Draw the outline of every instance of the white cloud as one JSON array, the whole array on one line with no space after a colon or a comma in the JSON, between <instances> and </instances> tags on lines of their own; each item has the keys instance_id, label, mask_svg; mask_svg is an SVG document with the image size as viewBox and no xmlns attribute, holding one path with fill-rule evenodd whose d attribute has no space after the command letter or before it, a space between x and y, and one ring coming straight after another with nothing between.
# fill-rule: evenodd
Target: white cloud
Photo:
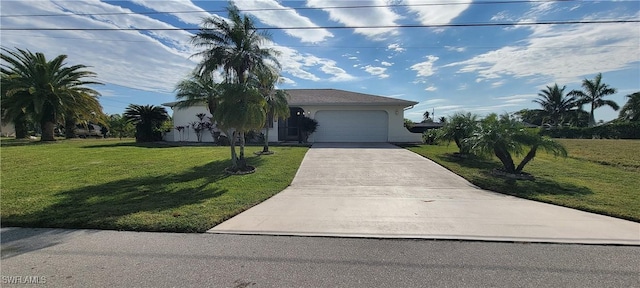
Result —
<instances>
[{"instance_id":1,"label":"white cloud","mask_svg":"<svg viewBox=\"0 0 640 288\"><path fill-rule=\"evenodd\" d=\"M408 6L409 10L417 15L420 22L425 25L442 24L447 24L457 17L471 5L470 2L461 2L458 4L453 5L452 1L448 0L404 0L402 4L413 5L415 6ZM446 5L420 5L422 4L448 4Z\"/></svg>"},{"instance_id":2,"label":"white cloud","mask_svg":"<svg viewBox=\"0 0 640 288\"><path fill-rule=\"evenodd\" d=\"M432 85L424 89L427 91L432 92L437 90L437 87L436 87Z\"/></svg>"},{"instance_id":3,"label":"white cloud","mask_svg":"<svg viewBox=\"0 0 640 288\"><path fill-rule=\"evenodd\" d=\"M91 66L90 70L96 72L99 81L136 89L166 93L173 91L174 85L189 73L195 66L195 62L187 58L194 52L188 43L191 34L182 30L146 32L138 31L116 31L110 32L65 30L63 31L24 31L18 32L8 31L1 34L2 45L8 47L18 47L36 52L43 52L49 59L61 54L68 55L68 64L82 64ZM81 16L70 16L61 21L54 19L59 17L13 17L3 18L2 25L8 27L35 28L40 27L65 28L73 27L92 28L145 28L149 27L168 28L176 28L168 24L143 15L131 14L113 14L109 15ZM12 14L42 14L132 12L119 6L96 1L51 2L41 1L8 1L2 3L2 11L12 11Z\"/></svg>"},{"instance_id":4,"label":"white cloud","mask_svg":"<svg viewBox=\"0 0 640 288\"><path fill-rule=\"evenodd\" d=\"M407 49L400 47L402 46L398 43L394 43L387 46L387 50L391 50L397 52L403 52Z\"/></svg>"},{"instance_id":5,"label":"white cloud","mask_svg":"<svg viewBox=\"0 0 640 288\"><path fill-rule=\"evenodd\" d=\"M306 80L315 81L325 80L334 82L355 80L356 78L338 66L336 61L326 58L321 58L308 53L302 53L292 48L283 46L274 43L270 43L265 47L269 47L281 52L278 59L282 67L283 72L291 74L292 76ZM330 75L330 77L324 79L308 71L310 69L318 69L324 73Z\"/></svg>"},{"instance_id":6,"label":"white cloud","mask_svg":"<svg viewBox=\"0 0 640 288\"><path fill-rule=\"evenodd\" d=\"M525 46L508 46L492 51L478 55L470 59L445 65L445 67L460 66L458 73L477 73L479 82L490 79L494 79L506 76L512 76L516 78L531 77L545 77L544 82L572 83L579 82L584 76L635 67L640 59L637 49L640 45L640 41L637 36L628 32L637 30L637 23L620 23L616 24L598 25L540 26L530 27L531 34L528 39L524 40Z\"/></svg>"},{"instance_id":7,"label":"white cloud","mask_svg":"<svg viewBox=\"0 0 640 288\"><path fill-rule=\"evenodd\" d=\"M426 55L427 61L422 62L415 64L410 67L412 70L417 71L417 76L420 77L428 77L434 74L435 73L435 69L433 66L434 62L438 60L440 58L432 55L428 55L427 57Z\"/></svg>"},{"instance_id":8,"label":"white cloud","mask_svg":"<svg viewBox=\"0 0 640 288\"><path fill-rule=\"evenodd\" d=\"M377 67L369 65L365 66L362 68L368 73L374 76L378 76L381 79L387 78L390 76L387 74L385 74L387 68L381 67Z\"/></svg>"},{"instance_id":9,"label":"white cloud","mask_svg":"<svg viewBox=\"0 0 640 288\"><path fill-rule=\"evenodd\" d=\"M342 23L346 26L364 27L369 26L394 26L401 17L388 7L366 7L364 8L351 8L347 9L343 8L327 8L322 10L328 13L331 20ZM389 36L398 35L397 28L355 28L354 32L365 36L373 40L384 40ZM309 7L314 7L318 8L325 7L333 7L348 6L352 4L337 0L308 0L306 4ZM387 1L383 0L374 0L367 2L367 6L382 6L387 5Z\"/></svg>"},{"instance_id":10,"label":"white cloud","mask_svg":"<svg viewBox=\"0 0 640 288\"><path fill-rule=\"evenodd\" d=\"M250 10L246 12L258 18L263 23L270 26L279 27L317 27L317 29L304 29L300 30L284 29L283 31L289 35L298 38L303 42L314 43L321 42L329 38L333 37L333 34L326 29L320 28L308 18L299 14L295 9L285 9L288 7L281 5L280 1L270 0L257 0L253 1L234 1L240 10Z\"/></svg>"},{"instance_id":11,"label":"white cloud","mask_svg":"<svg viewBox=\"0 0 640 288\"><path fill-rule=\"evenodd\" d=\"M282 77L282 75L279 79L282 84L284 84L295 85L296 83L296 82L289 78L285 77Z\"/></svg>"},{"instance_id":12,"label":"white cloud","mask_svg":"<svg viewBox=\"0 0 640 288\"><path fill-rule=\"evenodd\" d=\"M393 63L388 62L384 61L383 60L380 64L384 66L387 66L388 67L393 65Z\"/></svg>"},{"instance_id":13,"label":"white cloud","mask_svg":"<svg viewBox=\"0 0 640 288\"><path fill-rule=\"evenodd\" d=\"M466 48L464 47L445 46L445 48L449 51L462 52L466 51Z\"/></svg>"},{"instance_id":14,"label":"white cloud","mask_svg":"<svg viewBox=\"0 0 640 288\"><path fill-rule=\"evenodd\" d=\"M358 58L354 56L350 56L352 57L348 57L348 59L353 60L358 60Z\"/></svg>"},{"instance_id":15,"label":"white cloud","mask_svg":"<svg viewBox=\"0 0 640 288\"><path fill-rule=\"evenodd\" d=\"M496 88L501 86L505 84L507 82L504 80L500 80L495 82L494 82L491 84L492 88Z\"/></svg>"},{"instance_id":16,"label":"white cloud","mask_svg":"<svg viewBox=\"0 0 640 288\"><path fill-rule=\"evenodd\" d=\"M211 16L210 14L200 7L187 0L162 1L140 0L132 0L132 2L141 6L157 11L161 12L180 11L200 11L200 13L167 13L172 15L182 22L188 24L200 24L203 18Z\"/></svg>"}]
</instances>

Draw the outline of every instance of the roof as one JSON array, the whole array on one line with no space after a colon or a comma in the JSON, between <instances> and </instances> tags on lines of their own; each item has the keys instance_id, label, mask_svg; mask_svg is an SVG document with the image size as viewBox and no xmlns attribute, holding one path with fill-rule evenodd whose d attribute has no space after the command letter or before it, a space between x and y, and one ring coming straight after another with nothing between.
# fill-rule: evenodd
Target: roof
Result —
<instances>
[{"instance_id":1,"label":"roof","mask_svg":"<svg viewBox=\"0 0 640 288\"><path fill-rule=\"evenodd\" d=\"M285 89L288 95L287 99L289 106L322 105L323 106L351 106L362 105L371 106L386 105L407 107L418 104L418 102L410 101L394 98L354 92L335 89ZM179 102L169 102L161 104L164 106L171 107L175 106Z\"/></svg>"},{"instance_id":2,"label":"roof","mask_svg":"<svg viewBox=\"0 0 640 288\"><path fill-rule=\"evenodd\" d=\"M320 105L326 105L333 106L338 105L342 106L363 105L396 105L406 107L418 104L418 102L404 100L395 98L379 96L336 89L285 89L288 95L288 102L289 106Z\"/></svg>"}]
</instances>

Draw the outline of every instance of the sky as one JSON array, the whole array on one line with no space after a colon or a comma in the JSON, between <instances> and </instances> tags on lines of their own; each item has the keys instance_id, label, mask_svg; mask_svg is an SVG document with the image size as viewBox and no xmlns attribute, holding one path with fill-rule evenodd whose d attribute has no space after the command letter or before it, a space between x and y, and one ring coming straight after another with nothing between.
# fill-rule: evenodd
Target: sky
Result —
<instances>
[{"instance_id":1,"label":"sky","mask_svg":"<svg viewBox=\"0 0 640 288\"><path fill-rule=\"evenodd\" d=\"M332 88L415 101L417 105L405 112L405 117L419 122L427 110L437 118L459 112L470 112L482 115L540 108L534 101L541 89L556 83L568 91L581 88L581 82L602 72L604 82L619 91L608 98L622 106L626 101L625 95L640 91L640 12L640 1L497 1L399 0L347 1L325 0L290 1L261 0L257 1L233 1L241 11L253 17L258 28L268 28L272 39L263 45L280 51L282 89ZM227 1L163 1L143 0L121 1L19 1L3 0L0 4L0 44L6 48L17 48L44 53L50 59L65 53L68 65L87 64L105 85L91 87L101 93L100 101L106 114L122 113L128 104L155 105L175 101L175 85L190 74L200 59L191 56L199 51L189 43L204 17L226 17ZM595 111L596 120L609 121L619 114L608 106ZM531 25L509 25L561 21L568 22L611 21L616 23ZM510 24L488 26L476 24Z\"/></svg>"}]
</instances>

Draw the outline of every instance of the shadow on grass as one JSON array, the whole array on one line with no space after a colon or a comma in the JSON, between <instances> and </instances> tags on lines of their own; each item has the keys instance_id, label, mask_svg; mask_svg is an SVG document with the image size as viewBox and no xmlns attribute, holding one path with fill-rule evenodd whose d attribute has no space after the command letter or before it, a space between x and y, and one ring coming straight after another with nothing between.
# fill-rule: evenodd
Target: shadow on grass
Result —
<instances>
[{"instance_id":1,"label":"shadow on grass","mask_svg":"<svg viewBox=\"0 0 640 288\"><path fill-rule=\"evenodd\" d=\"M29 214L3 217L1 226L65 228L83 228L146 231L201 232L207 225L205 217L181 217L184 212L171 210L187 205L202 203L213 198L220 197L229 191L216 187L215 183L227 177L244 177L242 176L229 176L223 169L231 165L230 160L218 161L195 167L183 173L158 175L124 179L61 192L56 195L58 200L42 210ZM264 162L258 156L247 159L249 164L258 167ZM135 219L123 221L123 217L140 212L150 212L147 214L137 215Z\"/></svg>"},{"instance_id":2,"label":"shadow on grass","mask_svg":"<svg viewBox=\"0 0 640 288\"><path fill-rule=\"evenodd\" d=\"M537 199L536 196L549 195L555 195L578 196L591 194L594 192L586 187L582 187L571 184L554 181L547 178L540 178L533 174L534 180L517 180L494 175L489 171L503 167L498 163L490 160L475 157L465 158L459 158L449 154L435 156L442 162L456 163L464 167L478 169L480 173L476 173L470 177L469 181L480 188L529 199Z\"/></svg>"},{"instance_id":3,"label":"shadow on grass","mask_svg":"<svg viewBox=\"0 0 640 288\"><path fill-rule=\"evenodd\" d=\"M29 146L44 145L56 143L58 141L45 141L26 139L3 139L1 140L0 141L0 146L4 147L23 146Z\"/></svg>"}]
</instances>

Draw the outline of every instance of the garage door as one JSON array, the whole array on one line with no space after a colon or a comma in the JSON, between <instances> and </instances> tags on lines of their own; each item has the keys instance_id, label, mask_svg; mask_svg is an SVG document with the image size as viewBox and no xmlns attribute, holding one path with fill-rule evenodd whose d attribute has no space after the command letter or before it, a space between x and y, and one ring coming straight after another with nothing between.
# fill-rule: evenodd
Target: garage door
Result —
<instances>
[{"instance_id":1,"label":"garage door","mask_svg":"<svg viewBox=\"0 0 640 288\"><path fill-rule=\"evenodd\" d=\"M325 110L316 112L315 117L319 125L313 136L315 142L388 142L388 116L386 111L377 110L373 111L343 110Z\"/></svg>"}]
</instances>

